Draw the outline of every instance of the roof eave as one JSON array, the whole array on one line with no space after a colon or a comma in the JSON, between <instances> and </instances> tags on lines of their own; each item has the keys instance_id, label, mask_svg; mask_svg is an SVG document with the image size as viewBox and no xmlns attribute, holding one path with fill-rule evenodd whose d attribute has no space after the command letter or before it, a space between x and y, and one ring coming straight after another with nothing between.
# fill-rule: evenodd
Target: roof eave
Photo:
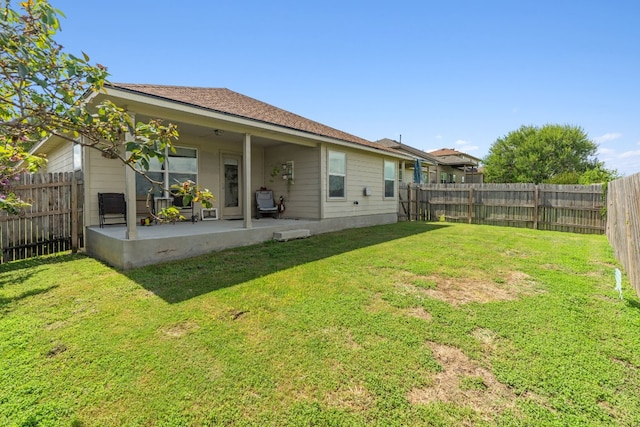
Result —
<instances>
[{"instance_id":1,"label":"roof eave","mask_svg":"<svg viewBox=\"0 0 640 427\"><path fill-rule=\"evenodd\" d=\"M139 92L131 89L112 86L107 86L105 96L116 97L129 102L151 105L169 110L178 110L187 114L191 114L228 122L236 126L253 129L257 136L271 136L275 133L290 136L283 141L303 145L314 146L318 143L327 143L355 147L361 150L379 153L400 158L409 158L403 154L394 151L381 149L362 144L317 134L312 132L296 129L213 109L187 103L156 95ZM154 103L150 104L148 99L153 99Z\"/></svg>"}]
</instances>

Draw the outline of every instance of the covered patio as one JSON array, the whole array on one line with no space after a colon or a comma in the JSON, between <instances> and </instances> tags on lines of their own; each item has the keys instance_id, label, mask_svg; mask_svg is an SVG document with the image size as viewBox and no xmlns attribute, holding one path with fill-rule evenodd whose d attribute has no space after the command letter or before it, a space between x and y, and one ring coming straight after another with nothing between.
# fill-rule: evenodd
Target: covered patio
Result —
<instances>
[{"instance_id":1,"label":"covered patio","mask_svg":"<svg viewBox=\"0 0 640 427\"><path fill-rule=\"evenodd\" d=\"M251 228L245 228L244 220L223 220L191 222L181 222L173 224L158 224L150 226L137 226L137 239L127 239L127 227L123 225L92 226L86 228L85 245L87 254L120 269L126 270L153 264L196 256L215 251L254 244L272 240L279 235L311 235L341 230L345 228L345 219L310 220L304 219L282 219L266 218L253 219ZM349 220L349 227L362 227L392 222L387 215L378 215Z\"/></svg>"},{"instance_id":2,"label":"covered patio","mask_svg":"<svg viewBox=\"0 0 640 427\"><path fill-rule=\"evenodd\" d=\"M259 243L273 239L275 233L297 229L312 229L321 221L286 219L263 218L252 222L252 228L245 228L243 220L201 221L194 223L188 221L171 224L155 224L151 226L137 226L137 239L127 239L127 227L123 225L107 225L103 228L93 226L86 228L86 250L88 254L121 269L128 269L202 254L213 251Z\"/></svg>"}]
</instances>

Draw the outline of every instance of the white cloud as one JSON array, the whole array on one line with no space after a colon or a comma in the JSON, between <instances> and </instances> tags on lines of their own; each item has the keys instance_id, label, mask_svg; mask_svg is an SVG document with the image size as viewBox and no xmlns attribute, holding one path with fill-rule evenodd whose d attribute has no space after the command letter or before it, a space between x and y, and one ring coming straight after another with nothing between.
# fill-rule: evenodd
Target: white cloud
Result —
<instances>
[{"instance_id":1,"label":"white cloud","mask_svg":"<svg viewBox=\"0 0 640 427\"><path fill-rule=\"evenodd\" d=\"M479 149L479 147L471 144L470 142L463 140L456 140L454 144L460 148L462 150L466 152L471 151L475 151Z\"/></svg>"},{"instance_id":2,"label":"white cloud","mask_svg":"<svg viewBox=\"0 0 640 427\"><path fill-rule=\"evenodd\" d=\"M622 153L617 157L623 159L634 157L640 157L640 150L635 150L633 151L627 151Z\"/></svg>"},{"instance_id":3,"label":"white cloud","mask_svg":"<svg viewBox=\"0 0 640 427\"><path fill-rule=\"evenodd\" d=\"M606 155L615 153L616 150L607 148L602 148L602 147L598 149L598 154Z\"/></svg>"},{"instance_id":4,"label":"white cloud","mask_svg":"<svg viewBox=\"0 0 640 427\"><path fill-rule=\"evenodd\" d=\"M598 137L594 138L594 141L599 144L602 143L618 139L622 137L622 134L618 133L607 133Z\"/></svg>"},{"instance_id":5,"label":"white cloud","mask_svg":"<svg viewBox=\"0 0 640 427\"><path fill-rule=\"evenodd\" d=\"M443 139L443 136L441 134L437 134L436 136L435 134L435 139L439 140Z\"/></svg>"}]
</instances>

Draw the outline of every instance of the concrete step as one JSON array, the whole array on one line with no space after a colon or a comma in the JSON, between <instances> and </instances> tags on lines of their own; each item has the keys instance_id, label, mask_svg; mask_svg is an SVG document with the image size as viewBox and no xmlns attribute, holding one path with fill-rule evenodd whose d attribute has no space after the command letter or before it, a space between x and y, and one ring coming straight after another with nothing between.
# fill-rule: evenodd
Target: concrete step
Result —
<instances>
[{"instance_id":1,"label":"concrete step","mask_svg":"<svg viewBox=\"0 0 640 427\"><path fill-rule=\"evenodd\" d=\"M279 232L274 232L273 236L274 240L282 242L295 239L305 238L310 236L310 230L306 229L296 229L292 230L288 230Z\"/></svg>"}]
</instances>

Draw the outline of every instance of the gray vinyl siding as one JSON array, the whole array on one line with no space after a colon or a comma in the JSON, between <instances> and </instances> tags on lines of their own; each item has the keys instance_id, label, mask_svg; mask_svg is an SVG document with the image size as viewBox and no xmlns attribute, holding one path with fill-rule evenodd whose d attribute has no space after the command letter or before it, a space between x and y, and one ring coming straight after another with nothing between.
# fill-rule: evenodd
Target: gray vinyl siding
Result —
<instances>
[{"instance_id":1,"label":"gray vinyl siding","mask_svg":"<svg viewBox=\"0 0 640 427\"><path fill-rule=\"evenodd\" d=\"M64 142L53 150L47 153L47 173L72 172L73 170L73 144L70 142Z\"/></svg>"},{"instance_id":2,"label":"gray vinyl siding","mask_svg":"<svg viewBox=\"0 0 640 427\"><path fill-rule=\"evenodd\" d=\"M105 192L113 192L124 193L125 189L125 167L119 159L109 159L102 156L97 150L85 149L84 154L84 163L85 171L84 175L85 187L85 225L89 226L99 224L98 215L98 193Z\"/></svg>"},{"instance_id":3,"label":"gray vinyl siding","mask_svg":"<svg viewBox=\"0 0 640 427\"><path fill-rule=\"evenodd\" d=\"M329 146L327 150L342 152L346 153L346 195L344 199L331 199L326 197L324 201L324 218L330 218L347 217L363 215L371 215L391 213L397 212L397 171L398 165L395 159L374 153ZM396 193L394 198L384 198L384 159L396 162ZM364 196L365 187L369 187L371 191L371 196ZM328 176L325 172L322 178L325 182L324 186L326 189Z\"/></svg>"},{"instance_id":4,"label":"gray vinyl siding","mask_svg":"<svg viewBox=\"0 0 640 427\"><path fill-rule=\"evenodd\" d=\"M264 165L264 186L274 191L274 198L278 199L282 195L285 200L286 211L283 216L288 217L310 219L320 219L320 164L319 160L320 148L294 145L285 145L279 147L266 149ZM286 181L279 176L271 177L273 167L288 161L294 161L294 181L288 188Z\"/></svg>"}]
</instances>

